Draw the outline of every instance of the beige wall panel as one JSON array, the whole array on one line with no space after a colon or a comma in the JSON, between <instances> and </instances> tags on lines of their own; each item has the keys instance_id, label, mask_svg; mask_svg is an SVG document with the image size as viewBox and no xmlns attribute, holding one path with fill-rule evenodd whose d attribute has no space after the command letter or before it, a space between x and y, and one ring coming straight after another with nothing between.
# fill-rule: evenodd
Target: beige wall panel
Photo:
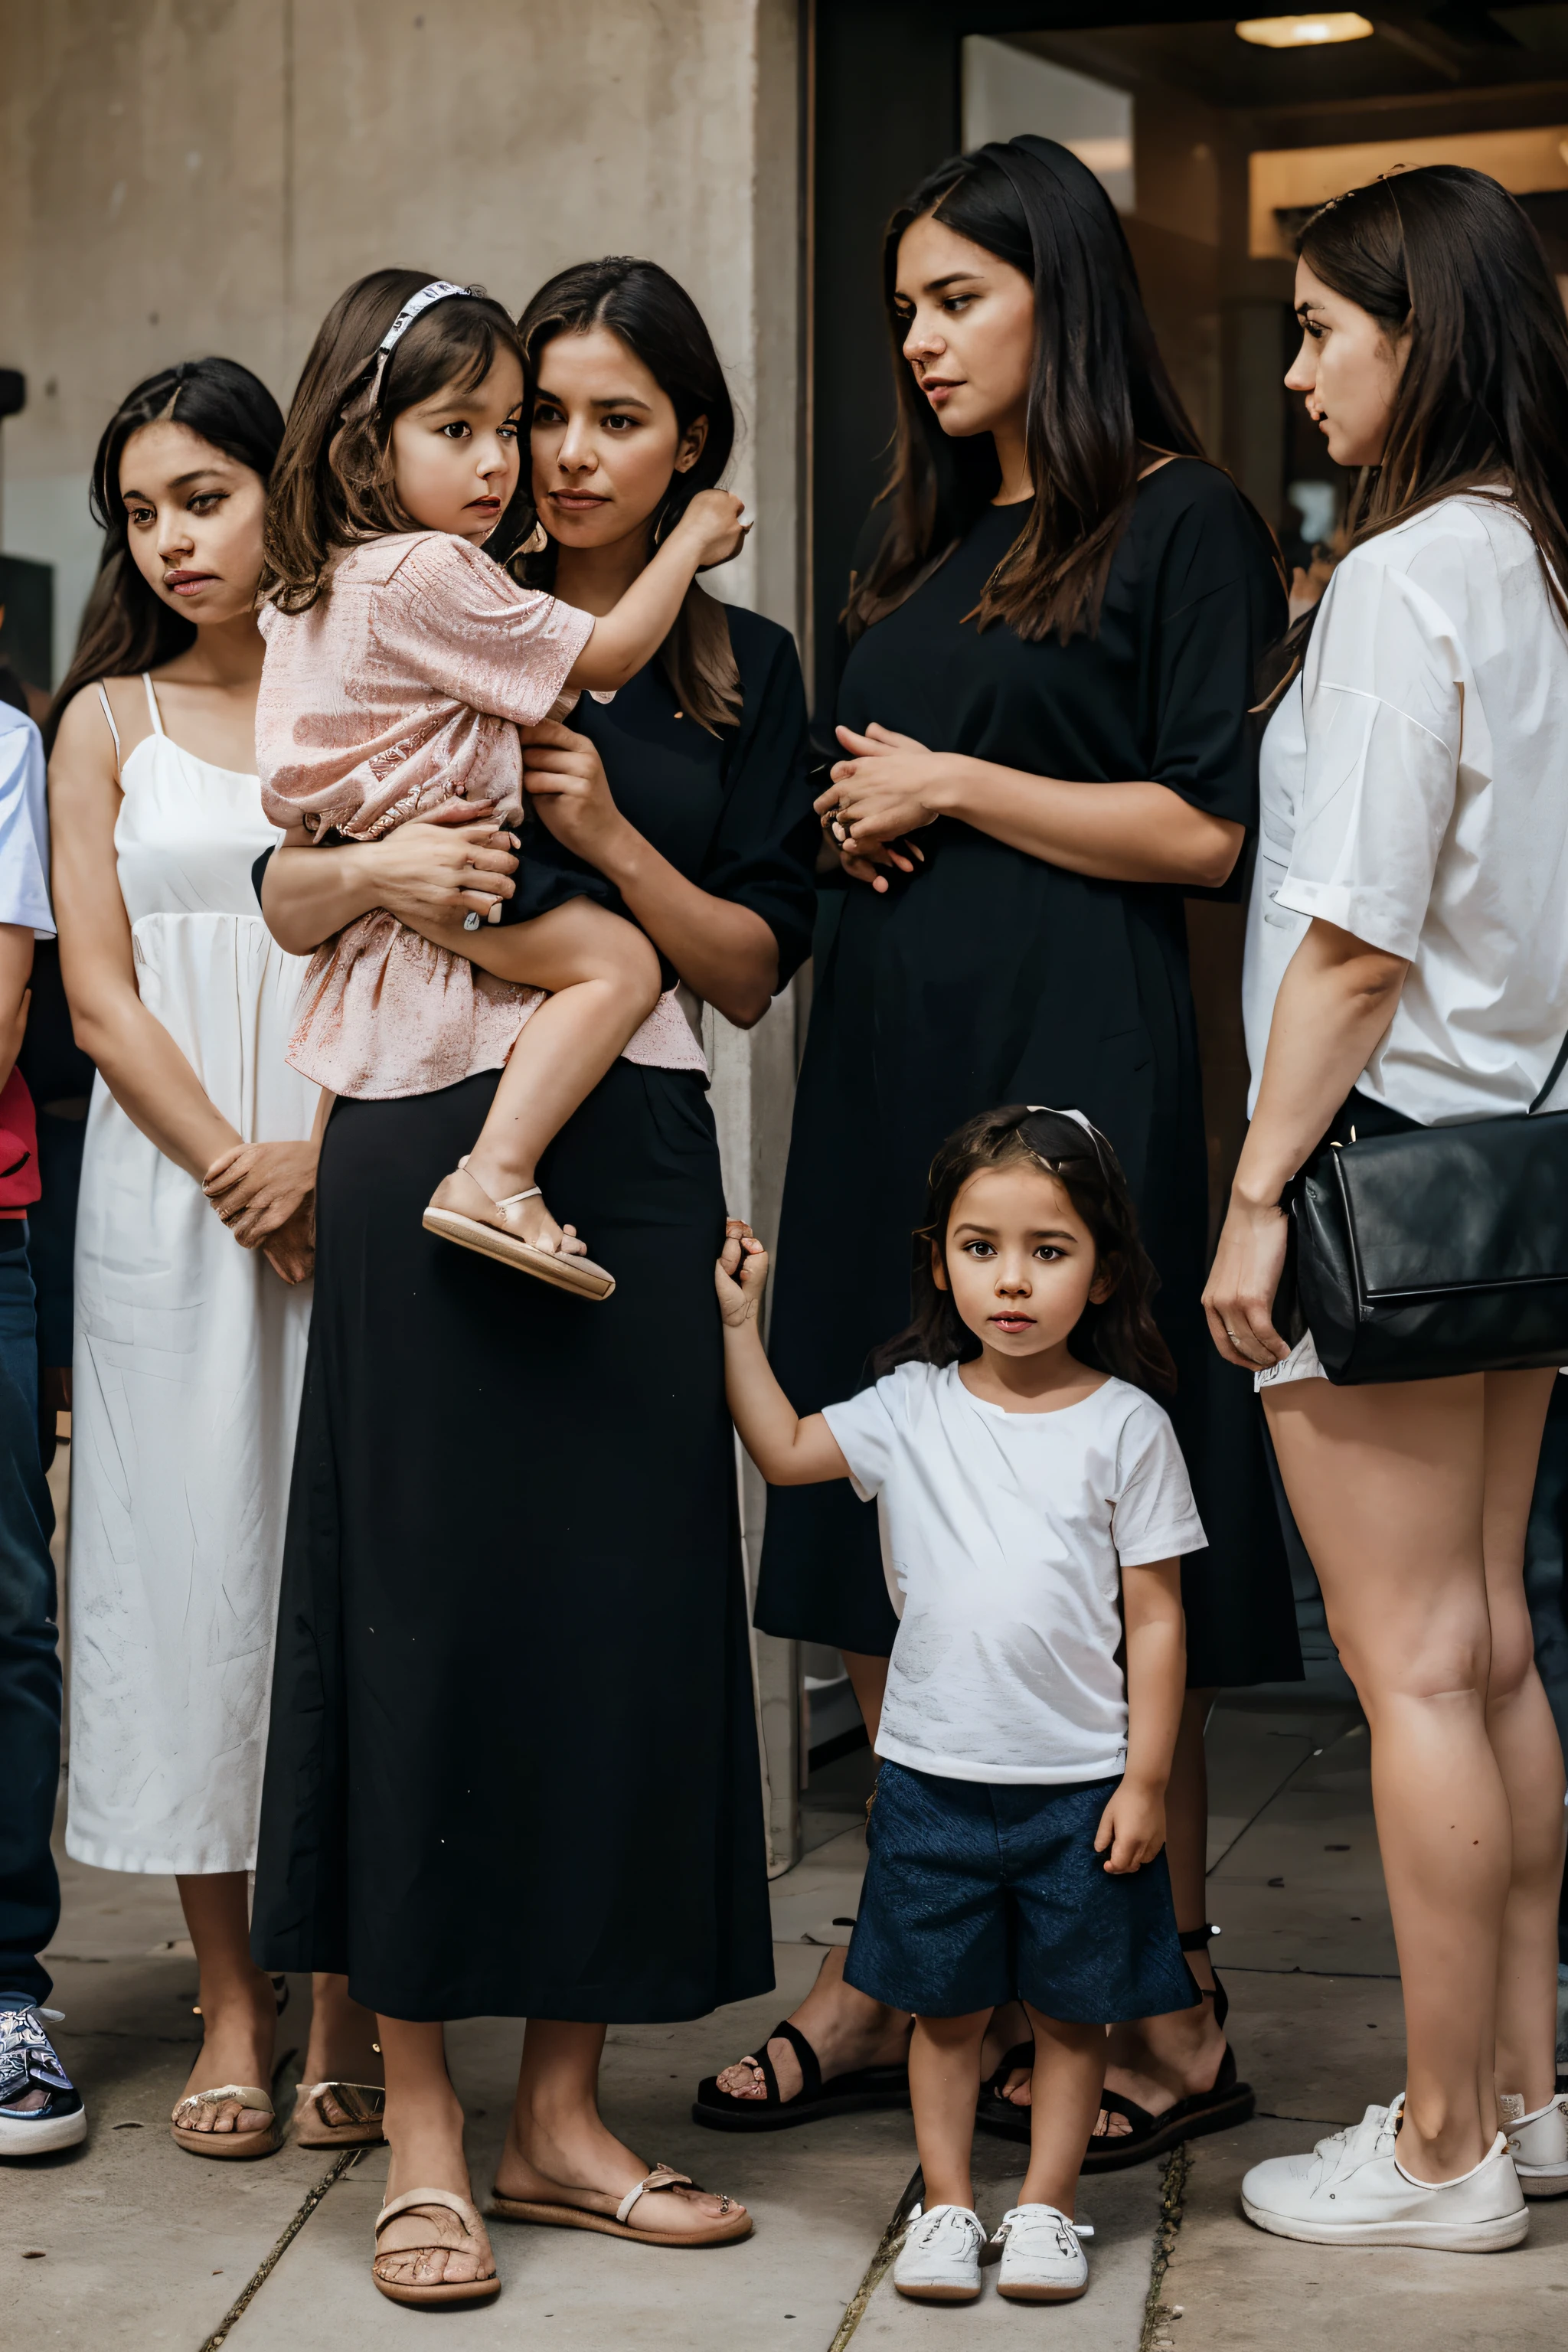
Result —
<instances>
[{"instance_id":1,"label":"beige wall panel","mask_svg":"<svg viewBox=\"0 0 1568 2352\"><path fill-rule=\"evenodd\" d=\"M565 261L610 250L649 254L686 281L710 321L744 418L737 488L766 507L763 541L722 576L723 591L795 622L796 142L793 8L784 0L433 0L425 9L359 0L0 0L0 101L5 202L0 234L0 361L28 374L29 407L5 432L5 545L60 564L59 635L72 631L94 545L80 508L92 446L112 402L146 372L176 358L220 350L256 368L285 400L324 309L353 277L391 263L480 280L513 307Z\"/></svg>"}]
</instances>

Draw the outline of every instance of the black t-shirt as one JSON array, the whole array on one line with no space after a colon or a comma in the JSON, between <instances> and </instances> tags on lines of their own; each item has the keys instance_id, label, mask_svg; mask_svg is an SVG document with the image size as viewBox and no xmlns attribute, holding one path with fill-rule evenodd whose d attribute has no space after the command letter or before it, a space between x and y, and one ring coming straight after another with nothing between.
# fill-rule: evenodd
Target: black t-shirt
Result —
<instances>
[{"instance_id":1,"label":"black t-shirt","mask_svg":"<svg viewBox=\"0 0 1568 2352\"><path fill-rule=\"evenodd\" d=\"M1263 528L1223 472L1195 460L1173 460L1145 478L1111 563L1098 633L1029 644L1001 622L981 630L973 616L986 581L1027 520L1027 504L986 509L946 562L907 602L861 636L848 655L839 694L838 719L858 730L875 719L927 745L1068 781L1158 781L1208 814L1251 826L1256 821L1255 675L1260 656L1284 628L1283 593Z\"/></svg>"},{"instance_id":2,"label":"black t-shirt","mask_svg":"<svg viewBox=\"0 0 1568 2352\"><path fill-rule=\"evenodd\" d=\"M675 694L658 663L649 663L606 705L583 697L565 724L595 742L616 805L641 835L685 877L716 897L747 907L766 919L778 941L781 987L809 954L815 909L814 864L820 832L811 806L805 690L793 639L780 625L741 607L725 608L743 696L740 725L711 733L678 708ZM527 822L515 895L507 904L502 922L531 919L565 898L589 894L624 915L619 895L598 872L556 842L536 814Z\"/></svg>"}]
</instances>

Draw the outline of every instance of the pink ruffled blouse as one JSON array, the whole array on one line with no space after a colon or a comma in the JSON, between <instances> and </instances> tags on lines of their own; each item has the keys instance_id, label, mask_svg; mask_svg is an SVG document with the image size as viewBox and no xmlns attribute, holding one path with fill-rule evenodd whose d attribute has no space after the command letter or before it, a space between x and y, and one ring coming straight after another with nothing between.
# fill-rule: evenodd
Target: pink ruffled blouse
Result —
<instances>
[{"instance_id":1,"label":"pink ruffled blouse","mask_svg":"<svg viewBox=\"0 0 1568 2352\"><path fill-rule=\"evenodd\" d=\"M423 532L385 537L351 550L334 564L326 593L305 613L290 616L265 605L259 620L267 648L257 716L258 761L265 812L272 823L365 842L454 798L483 809L521 805L522 756L517 729L550 717L594 628L593 615L519 585L487 555L454 535ZM542 992L494 979L378 909L358 919L314 953L302 982L288 1061L334 1094L383 1099L427 1093L503 1064ZM700 1045L672 990L632 1040L626 1057L657 1066L706 1068Z\"/></svg>"}]
</instances>

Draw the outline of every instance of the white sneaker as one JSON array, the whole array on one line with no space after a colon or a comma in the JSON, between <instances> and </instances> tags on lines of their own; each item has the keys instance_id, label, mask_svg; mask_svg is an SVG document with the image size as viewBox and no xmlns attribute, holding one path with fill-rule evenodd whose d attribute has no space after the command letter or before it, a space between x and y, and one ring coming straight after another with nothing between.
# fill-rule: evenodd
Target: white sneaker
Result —
<instances>
[{"instance_id":1,"label":"white sneaker","mask_svg":"<svg viewBox=\"0 0 1568 2352\"><path fill-rule=\"evenodd\" d=\"M1523 2097L1509 2094L1499 2100L1509 2148L1524 2196L1538 2199L1568 2194L1568 2095L1559 2095L1546 2106L1531 2115L1523 2115Z\"/></svg>"},{"instance_id":2,"label":"white sneaker","mask_svg":"<svg viewBox=\"0 0 1568 2352\"><path fill-rule=\"evenodd\" d=\"M1084 2294L1089 2273L1079 2239L1094 2233L1088 2225L1076 2225L1053 2206L1035 2203L1018 2206L1005 2213L992 2242L1002 2247L997 2293L1005 2298L1029 2303L1063 2302Z\"/></svg>"},{"instance_id":3,"label":"white sneaker","mask_svg":"<svg viewBox=\"0 0 1568 2352\"><path fill-rule=\"evenodd\" d=\"M1403 2100L1387 2108L1369 2106L1361 2124L1321 2140L1311 2154L1268 2160L1249 2169L1242 2183L1242 2207L1248 2220L1274 2234L1320 2243L1404 2245L1459 2252L1498 2251L1519 2243L1528 2232L1529 2216L1506 2140L1500 2131L1483 2161L1456 2180L1434 2186L1414 2180L1399 2168L1394 2148Z\"/></svg>"},{"instance_id":4,"label":"white sneaker","mask_svg":"<svg viewBox=\"0 0 1568 2352\"><path fill-rule=\"evenodd\" d=\"M981 2254L985 2242L984 2230L973 2210L942 2203L922 2212L911 2224L893 2271L893 2284L898 2292L909 2298L931 2302L970 2302L981 2294Z\"/></svg>"},{"instance_id":5,"label":"white sneaker","mask_svg":"<svg viewBox=\"0 0 1568 2352\"><path fill-rule=\"evenodd\" d=\"M61 2021L63 2012L31 2003L0 2008L0 2154L8 2158L46 2153L80 2143L87 2135L87 2119L80 2094L75 2089L52 2044L47 2026ZM41 2091L46 2094L40 2105L23 2106L18 2103Z\"/></svg>"}]
</instances>

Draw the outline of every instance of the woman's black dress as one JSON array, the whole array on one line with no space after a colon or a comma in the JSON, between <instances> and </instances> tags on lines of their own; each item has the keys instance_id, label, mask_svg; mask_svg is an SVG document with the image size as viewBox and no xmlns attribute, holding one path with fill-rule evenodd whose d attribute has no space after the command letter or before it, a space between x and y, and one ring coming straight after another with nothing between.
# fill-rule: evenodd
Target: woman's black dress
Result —
<instances>
[{"instance_id":1,"label":"woman's black dress","mask_svg":"<svg viewBox=\"0 0 1568 2352\"><path fill-rule=\"evenodd\" d=\"M625 2022L689 2018L770 1987L773 1976L733 1451L712 1270L725 1214L715 1133L701 1076L618 1063L566 1128L541 1166L545 1194L617 1276L613 1298L592 1306L441 1242L420 1226L431 1188L477 1137L497 1081L488 1074L418 1098L336 1104L319 1168L316 1292L286 1549L256 1892L253 1950L267 1968L347 1972L353 1997L384 2014L421 2021L485 2013ZM597 741L617 804L687 877L769 921L786 978L808 950L817 830L810 813L803 688L791 639L767 620L731 611L745 707L740 735L717 739L679 716L663 674L646 668L608 709L584 704L574 723Z\"/></svg>"},{"instance_id":2,"label":"woman's black dress","mask_svg":"<svg viewBox=\"0 0 1568 2352\"><path fill-rule=\"evenodd\" d=\"M783 1210L771 1345L777 1373L799 1411L810 1411L862 1385L868 1349L909 1321L911 1230L923 1213L926 1170L940 1141L970 1115L1019 1100L1083 1109L1110 1139L1124 1166L1162 1285L1156 1310L1181 1378L1173 1409L1211 1545L1183 1566L1194 1685L1295 1677L1301 1671L1286 1566L1249 1380L1215 1354L1200 1308L1206 1240L1206 1149L1181 891L1081 877L944 818L918 835L927 866L881 896L849 882L819 926L811 1025L797 1095ZM1226 476L1203 463L1177 460L1147 478L1112 562L1098 635L1027 644L1000 623L980 632L972 617L986 580L1018 532L1023 508L988 508L941 569L853 646L843 677L837 716L857 730L875 721L939 749L1070 781L1157 780L1210 814L1256 824L1255 669L1285 625L1284 600L1265 534ZM763 1630L874 1655L889 1652L896 1625L882 1572L874 1511L838 1486L779 1490L771 1496L755 1622Z\"/></svg>"}]
</instances>

